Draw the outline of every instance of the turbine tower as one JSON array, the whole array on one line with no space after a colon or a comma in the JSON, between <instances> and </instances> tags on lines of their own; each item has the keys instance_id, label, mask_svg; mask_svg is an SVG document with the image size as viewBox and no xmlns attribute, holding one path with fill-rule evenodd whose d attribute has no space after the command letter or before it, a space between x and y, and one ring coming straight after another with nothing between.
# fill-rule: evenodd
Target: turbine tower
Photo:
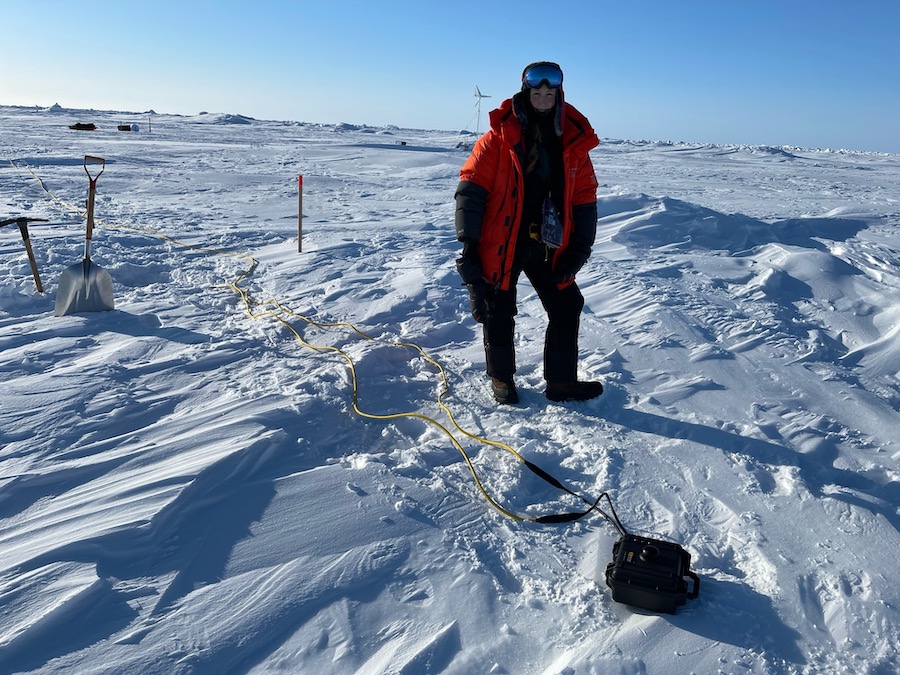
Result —
<instances>
[{"instance_id":1,"label":"turbine tower","mask_svg":"<svg viewBox=\"0 0 900 675\"><path fill-rule=\"evenodd\" d=\"M485 95L481 93L479 87L476 85L475 91L477 115L476 128L476 134L480 136L480 127L481 105L481 100L484 98L490 98L490 95Z\"/></svg>"}]
</instances>

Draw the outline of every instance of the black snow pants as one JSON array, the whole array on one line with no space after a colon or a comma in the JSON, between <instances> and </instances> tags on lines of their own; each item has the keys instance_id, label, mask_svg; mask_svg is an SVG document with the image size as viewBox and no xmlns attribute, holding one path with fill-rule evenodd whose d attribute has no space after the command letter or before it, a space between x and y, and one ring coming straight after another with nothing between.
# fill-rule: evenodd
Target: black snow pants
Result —
<instances>
[{"instance_id":1,"label":"black snow pants","mask_svg":"<svg viewBox=\"0 0 900 675\"><path fill-rule=\"evenodd\" d=\"M487 314L483 325L487 370L489 376L504 380L511 379L516 370L515 345L516 285L523 271L538 295L549 318L544 341L544 379L549 382L573 382L577 380L578 336L581 312L584 306L584 299L575 282L560 290L554 280L551 266L552 254L545 246L527 237L521 237L517 243L509 290L495 290L487 301Z\"/></svg>"}]
</instances>

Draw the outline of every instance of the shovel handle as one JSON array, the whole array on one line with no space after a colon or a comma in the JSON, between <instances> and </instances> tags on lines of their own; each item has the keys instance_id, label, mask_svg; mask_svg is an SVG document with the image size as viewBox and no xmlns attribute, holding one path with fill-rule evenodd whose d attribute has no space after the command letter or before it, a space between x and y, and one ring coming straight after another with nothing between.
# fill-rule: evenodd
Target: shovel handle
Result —
<instances>
[{"instance_id":1,"label":"shovel handle","mask_svg":"<svg viewBox=\"0 0 900 675\"><path fill-rule=\"evenodd\" d=\"M85 155L83 165L86 173L89 179L89 190L87 208L86 240L85 245L85 260L90 261L90 243L92 239L94 224L94 206L96 187L96 182L105 169L105 159L95 156ZM92 176L88 168L88 163L93 164L101 164L101 169L96 175Z\"/></svg>"},{"instance_id":2,"label":"shovel handle","mask_svg":"<svg viewBox=\"0 0 900 675\"><path fill-rule=\"evenodd\" d=\"M105 159L95 156L85 155L83 164L85 171L92 183L95 183L97 179L102 174L105 169ZM88 168L88 164L100 164L102 169L94 176L92 176Z\"/></svg>"}]
</instances>

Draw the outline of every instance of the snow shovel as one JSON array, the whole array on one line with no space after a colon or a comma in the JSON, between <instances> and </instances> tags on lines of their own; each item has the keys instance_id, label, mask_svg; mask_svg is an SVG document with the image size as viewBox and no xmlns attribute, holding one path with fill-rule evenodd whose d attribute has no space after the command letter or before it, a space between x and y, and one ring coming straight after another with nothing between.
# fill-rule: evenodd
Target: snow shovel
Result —
<instances>
[{"instance_id":1,"label":"snow shovel","mask_svg":"<svg viewBox=\"0 0 900 675\"><path fill-rule=\"evenodd\" d=\"M0 221L0 227L14 223L18 225L21 233L28 257L36 287L39 293L43 293L43 286L39 275L36 261L31 244L27 226L27 222L49 222L45 219L41 218L18 217L18 218Z\"/></svg>"},{"instance_id":2,"label":"snow shovel","mask_svg":"<svg viewBox=\"0 0 900 675\"><path fill-rule=\"evenodd\" d=\"M62 316L74 313L112 310L114 305L112 281L108 272L90 260L90 253L94 222L94 204L97 180L105 169L105 159L91 156L84 156L84 167L89 179L89 190L87 208L87 223L84 260L80 263L75 263L64 271L60 280L55 306L55 316ZM100 172L93 176L88 168L88 163L101 165Z\"/></svg>"}]
</instances>

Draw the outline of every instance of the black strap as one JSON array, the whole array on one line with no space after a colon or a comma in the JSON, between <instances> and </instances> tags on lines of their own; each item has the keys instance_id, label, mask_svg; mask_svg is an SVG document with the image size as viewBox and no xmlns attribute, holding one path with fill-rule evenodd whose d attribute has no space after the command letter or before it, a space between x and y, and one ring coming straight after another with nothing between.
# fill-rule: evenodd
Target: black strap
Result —
<instances>
[{"instance_id":1,"label":"black strap","mask_svg":"<svg viewBox=\"0 0 900 675\"><path fill-rule=\"evenodd\" d=\"M684 574L693 580L693 587L692 591L687 594L687 598L692 599L696 599L699 595L700 580L698 575L692 571L688 571Z\"/></svg>"},{"instance_id":2,"label":"black strap","mask_svg":"<svg viewBox=\"0 0 900 675\"><path fill-rule=\"evenodd\" d=\"M587 515L596 510L623 536L629 534L616 514L611 498L607 492L602 493L596 500L592 502L583 496L566 487L562 482L532 462L523 458L524 464L533 472L547 482L558 489L579 498L590 506L584 512L571 512L547 515L535 518L534 522L547 524L573 522ZM598 507L599 503L605 498L609 506L611 516Z\"/></svg>"},{"instance_id":3,"label":"black strap","mask_svg":"<svg viewBox=\"0 0 900 675\"><path fill-rule=\"evenodd\" d=\"M583 498L566 487L557 479L547 472L528 460L523 460L526 466L543 479L555 487L561 490L578 497Z\"/></svg>"}]
</instances>

